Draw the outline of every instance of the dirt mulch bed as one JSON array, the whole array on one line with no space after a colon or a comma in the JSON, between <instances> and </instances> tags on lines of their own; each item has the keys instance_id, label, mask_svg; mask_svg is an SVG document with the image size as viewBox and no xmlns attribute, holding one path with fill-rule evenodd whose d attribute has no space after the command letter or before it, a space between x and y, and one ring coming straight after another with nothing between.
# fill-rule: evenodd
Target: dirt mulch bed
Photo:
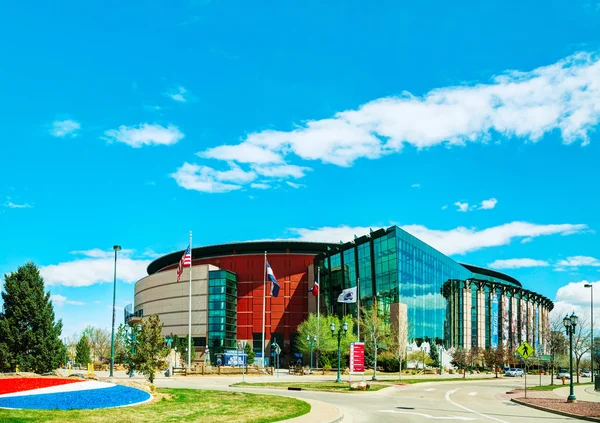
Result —
<instances>
[{"instance_id":1,"label":"dirt mulch bed","mask_svg":"<svg viewBox=\"0 0 600 423\"><path fill-rule=\"evenodd\" d=\"M595 420L600 421L600 403L583 401L579 401L576 403L569 403L564 399L536 398L518 398L517 401L521 403L528 404L537 407L554 411L561 413L569 414L573 416L578 416L596 418Z\"/></svg>"}]
</instances>

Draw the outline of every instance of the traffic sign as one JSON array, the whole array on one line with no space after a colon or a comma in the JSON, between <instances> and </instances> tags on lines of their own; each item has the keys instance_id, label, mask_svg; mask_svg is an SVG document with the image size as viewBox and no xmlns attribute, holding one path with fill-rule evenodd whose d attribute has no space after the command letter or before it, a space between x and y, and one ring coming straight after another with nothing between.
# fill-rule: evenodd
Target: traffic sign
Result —
<instances>
[{"instance_id":1,"label":"traffic sign","mask_svg":"<svg viewBox=\"0 0 600 423\"><path fill-rule=\"evenodd\" d=\"M535 352L534 348L528 343L524 342L517 348L516 352L520 354L525 360Z\"/></svg>"},{"instance_id":2,"label":"traffic sign","mask_svg":"<svg viewBox=\"0 0 600 423\"><path fill-rule=\"evenodd\" d=\"M276 354L279 355L281 354L281 349L279 345L277 344L276 343L275 350Z\"/></svg>"}]
</instances>

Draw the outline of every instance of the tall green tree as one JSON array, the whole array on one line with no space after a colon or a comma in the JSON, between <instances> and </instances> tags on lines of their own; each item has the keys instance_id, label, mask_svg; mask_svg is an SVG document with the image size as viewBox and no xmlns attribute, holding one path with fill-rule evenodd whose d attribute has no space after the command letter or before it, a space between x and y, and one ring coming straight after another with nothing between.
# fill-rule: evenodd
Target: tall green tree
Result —
<instances>
[{"instance_id":1,"label":"tall green tree","mask_svg":"<svg viewBox=\"0 0 600 423\"><path fill-rule=\"evenodd\" d=\"M152 384L155 376L158 370L164 363L169 351L166 346L165 340L162 334L162 328L163 326L158 315L151 315L142 319L141 323L137 328L135 352L131 358L135 366L135 370L140 372L146 376Z\"/></svg>"},{"instance_id":2,"label":"tall green tree","mask_svg":"<svg viewBox=\"0 0 600 423\"><path fill-rule=\"evenodd\" d=\"M436 343L434 339L430 343L430 350L429 355L431 359L433 362L433 366L438 367L440 366L440 361L438 348Z\"/></svg>"},{"instance_id":3,"label":"tall green tree","mask_svg":"<svg viewBox=\"0 0 600 423\"><path fill-rule=\"evenodd\" d=\"M56 320L49 292L45 291L44 282L36 265L30 261L16 271L4 275L4 289L2 293L4 308L0 316L0 362L6 368L13 370L18 366L20 370L41 373L50 371L59 367L64 358L65 348L60 339L62 328L62 320Z\"/></svg>"},{"instance_id":4,"label":"tall green tree","mask_svg":"<svg viewBox=\"0 0 600 423\"><path fill-rule=\"evenodd\" d=\"M86 365L91 363L90 354L90 348L87 336L83 334L76 347L76 363L82 365Z\"/></svg>"},{"instance_id":5,"label":"tall green tree","mask_svg":"<svg viewBox=\"0 0 600 423\"><path fill-rule=\"evenodd\" d=\"M306 356L310 353L310 345L307 336L316 337L317 341L312 351L317 354L317 358L316 362L323 366L337 366L337 332L342 326L345 321L348 325L348 330L345 336L341 338L341 360L342 367L348 364L349 346L351 342L356 342L356 337L354 334L354 319L350 316L346 316L341 319L336 316L321 316L318 322L316 314L310 313L307 319L298 326L298 337L296 343L297 349ZM330 329L330 323L334 323L336 328L336 335L333 337Z\"/></svg>"},{"instance_id":6,"label":"tall green tree","mask_svg":"<svg viewBox=\"0 0 600 423\"><path fill-rule=\"evenodd\" d=\"M365 349L369 350L372 354L374 359L374 372L371 380L376 380L377 360L378 351L380 348L384 349L387 347L390 336L389 326L385 321L390 319L385 312L379 308L379 304L375 296L370 307L371 308L361 307L360 325L365 343Z\"/></svg>"}]
</instances>

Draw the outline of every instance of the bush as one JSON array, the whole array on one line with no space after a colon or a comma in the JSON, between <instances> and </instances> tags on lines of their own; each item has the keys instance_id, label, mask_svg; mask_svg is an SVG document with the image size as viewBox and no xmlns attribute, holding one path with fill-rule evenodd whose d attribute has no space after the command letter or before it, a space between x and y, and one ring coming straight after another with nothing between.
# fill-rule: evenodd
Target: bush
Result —
<instances>
[{"instance_id":1,"label":"bush","mask_svg":"<svg viewBox=\"0 0 600 423\"><path fill-rule=\"evenodd\" d=\"M323 370L328 371L330 371L332 368L330 364L327 364L323 366Z\"/></svg>"},{"instance_id":2,"label":"bush","mask_svg":"<svg viewBox=\"0 0 600 423\"><path fill-rule=\"evenodd\" d=\"M386 372L398 372L400 364L398 360L392 353L388 352L382 352L378 357L378 365Z\"/></svg>"}]
</instances>

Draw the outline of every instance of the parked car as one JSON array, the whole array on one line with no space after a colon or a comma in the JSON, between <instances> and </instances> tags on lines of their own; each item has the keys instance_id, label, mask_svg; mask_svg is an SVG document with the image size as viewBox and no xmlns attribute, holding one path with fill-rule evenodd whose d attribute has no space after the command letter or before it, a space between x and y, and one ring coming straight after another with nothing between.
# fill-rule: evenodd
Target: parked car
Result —
<instances>
[{"instance_id":1,"label":"parked car","mask_svg":"<svg viewBox=\"0 0 600 423\"><path fill-rule=\"evenodd\" d=\"M591 371L589 370L583 370L581 376L584 377L591 377Z\"/></svg>"},{"instance_id":2,"label":"parked car","mask_svg":"<svg viewBox=\"0 0 600 423\"><path fill-rule=\"evenodd\" d=\"M505 376L510 377L523 377L524 375L524 373L522 369L520 368L510 368L506 371Z\"/></svg>"},{"instance_id":3,"label":"parked car","mask_svg":"<svg viewBox=\"0 0 600 423\"><path fill-rule=\"evenodd\" d=\"M563 378L570 379L570 375L568 371L563 369L560 369L557 374L557 379L561 379Z\"/></svg>"}]
</instances>

